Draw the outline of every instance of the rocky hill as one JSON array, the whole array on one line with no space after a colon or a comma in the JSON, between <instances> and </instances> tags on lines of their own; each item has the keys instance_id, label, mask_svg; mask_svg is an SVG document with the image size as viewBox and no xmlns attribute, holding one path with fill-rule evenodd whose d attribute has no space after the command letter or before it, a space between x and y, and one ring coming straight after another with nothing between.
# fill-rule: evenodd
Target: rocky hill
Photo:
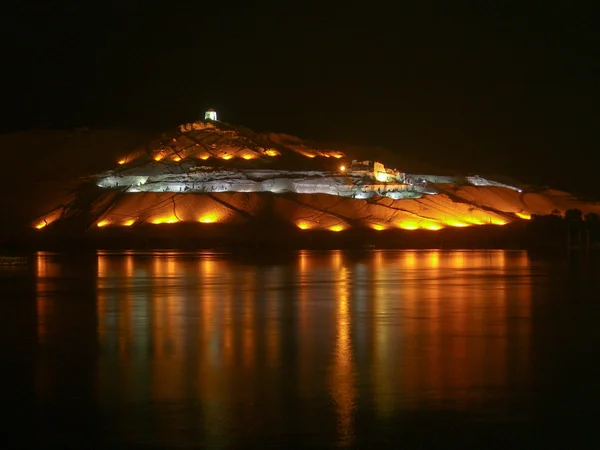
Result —
<instances>
[{"instance_id":1,"label":"rocky hill","mask_svg":"<svg viewBox=\"0 0 600 450\"><path fill-rule=\"evenodd\" d=\"M209 223L227 226L251 227L270 223L301 230L339 231L353 229L390 230L438 230L450 227L462 228L477 225L502 225L527 220L533 215L560 214L575 208L587 213L600 213L600 205L580 201L564 192L518 184L507 178L498 177L494 180L464 176L420 162L408 152L392 152L378 148L354 147L308 141L286 134L256 133L246 128L219 122L202 121L182 125L177 129L160 134L140 131L98 131L85 129L70 131L37 131L0 136L0 146L6 154L2 177L6 190L16 194L3 197L1 227L5 237L26 228L44 233L60 231L64 233L114 233L117 229L179 223L202 227ZM413 182L418 195L387 196L383 192L390 186L389 182L366 181L369 195L352 195L350 199L324 193L323 189L308 192L293 189L308 172L322 178L321 186L330 183L358 183L347 174L339 172L355 160L382 161L386 166L410 175L402 179L409 190ZM226 188L213 192L201 192L185 187L185 179L207 171L226 173L250 173L255 177L256 171L269 171L292 179L285 183L286 191L255 192ZM102 179L130 180L136 177L122 175L142 170L141 183L146 183L148 176L163 176L169 181L174 173L182 187L172 191L167 182L161 190L133 189L132 181L103 184Z\"/></svg>"}]
</instances>

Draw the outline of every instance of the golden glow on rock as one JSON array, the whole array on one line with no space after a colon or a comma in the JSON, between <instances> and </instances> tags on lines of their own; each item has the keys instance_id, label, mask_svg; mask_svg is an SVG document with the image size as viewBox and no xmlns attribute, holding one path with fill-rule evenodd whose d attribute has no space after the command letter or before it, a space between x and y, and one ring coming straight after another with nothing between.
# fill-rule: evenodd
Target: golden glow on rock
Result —
<instances>
[{"instance_id":1,"label":"golden glow on rock","mask_svg":"<svg viewBox=\"0 0 600 450\"><path fill-rule=\"evenodd\" d=\"M527 213L516 213L516 217L517 216L522 219L526 220L530 220L531 219L531 215Z\"/></svg>"},{"instance_id":2,"label":"golden glow on rock","mask_svg":"<svg viewBox=\"0 0 600 450\"><path fill-rule=\"evenodd\" d=\"M156 161L161 161L163 158L163 156L159 154L157 155L156 155L152 158Z\"/></svg>"},{"instance_id":3,"label":"golden glow on rock","mask_svg":"<svg viewBox=\"0 0 600 450\"><path fill-rule=\"evenodd\" d=\"M157 218L152 221L152 224L166 224L164 223L170 224L179 222L179 220L174 216L169 216L167 217L163 217Z\"/></svg>"},{"instance_id":4,"label":"golden glow on rock","mask_svg":"<svg viewBox=\"0 0 600 450\"><path fill-rule=\"evenodd\" d=\"M339 154L334 154L333 157L337 159L343 158L341 157L344 155Z\"/></svg>"},{"instance_id":5,"label":"golden glow on rock","mask_svg":"<svg viewBox=\"0 0 600 450\"><path fill-rule=\"evenodd\" d=\"M410 221L402 221L397 224L399 228L407 230L414 230L418 229L418 226L416 222Z\"/></svg>"},{"instance_id":6,"label":"golden glow on rock","mask_svg":"<svg viewBox=\"0 0 600 450\"><path fill-rule=\"evenodd\" d=\"M302 230L306 230L311 228L311 224L309 222L305 221L300 221L296 223L297 227L301 229Z\"/></svg>"},{"instance_id":7,"label":"golden glow on rock","mask_svg":"<svg viewBox=\"0 0 600 450\"><path fill-rule=\"evenodd\" d=\"M243 157L243 159L248 160L254 159L255 157L254 155L250 154L245 154Z\"/></svg>"},{"instance_id":8,"label":"golden glow on rock","mask_svg":"<svg viewBox=\"0 0 600 450\"><path fill-rule=\"evenodd\" d=\"M386 229L386 227L382 225L378 224L374 224L370 227L373 229L377 231L381 231Z\"/></svg>"},{"instance_id":9,"label":"golden glow on rock","mask_svg":"<svg viewBox=\"0 0 600 450\"><path fill-rule=\"evenodd\" d=\"M181 161L182 158L178 156L174 156L173 159L173 161L177 162Z\"/></svg>"},{"instance_id":10,"label":"golden glow on rock","mask_svg":"<svg viewBox=\"0 0 600 450\"><path fill-rule=\"evenodd\" d=\"M397 226L402 229L409 230L423 229L427 230L436 231L440 230L446 226L457 227L466 227L474 225L483 225L488 224L501 225L505 225L509 222L497 217L488 217L485 221L481 219L466 216L459 218L462 220L452 219L447 219L440 222L429 220L404 220L397 223Z\"/></svg>"},{"instance_id":11,"label":"golden glow on rock","mask_svg":"<svg viewBox=\"0 0 600 450\"><path fill-rule=\"evenodd\" d=\"M228 154L226 154L221 157L224 160L228 160L232 158L232 156Z\"/></svg>"},{"instance_id":12,"label":"golden glow on rock","mask_svg":"<svg viewBox=\"0 0 600 450\"><path fill-rule=\"evenodd\" d=\"M218 218L216 214L212 213L201 216L199 219L199 222L204 223L213 223L218 222Z\"/></svg>"},{"instance_id":13,"label":"golden glow on rock","mask_svg":"<svg viewBox=\"0 0 600 450\"><path fill-rule=\"evenodd\" d=\"M508 222L500 217L494 216L487 216L487 215L482 218L472 217L469 216L461 217L462 221L469 225L487 225L491 224L496 225L506 225Z\"/></svg>"},{"instance_id":14,"label":"golden glow on rock","mask_svg":"<svg viewBox=\"0 0 600 450\"><path fill-rule=\"evenodd\" d=\"M467 226L470 225L483 225L487 223L483 221L475 218L474 218L467 217L463 219L465 220Z\"/></svg>"},{"instance_id":15,"label":"golden glow on rock","mask_svg":"<svg viewBox=\"0 0 600 450\"><path fill-rule=\"evenodd\" d=\"M41 229L54 222L55 220L60 219L61 213L60 211L54 211L47 216L40 219L41 220L33 225L37 230Z\"/></svg>"},{"instance_id":16,"label":"golden glow on rock","mask_svg":"<svg viewBox=\"0 0 600 450\"><path fill-rule=\"evenodd\" d=\"M339 232L344 230L344 226L340 225L336 225L329 227L329 230L335 232Z\"/></svg>"},{"instance_id":17,"label":"golden glow on rock","mask_svg":"<svg viewBox=\"0 0 600 450\"><path fill-rule=\"evenodd\" d=\"M418 222L417 226L418 228L433 231L437 231L443 228L442 224L436 221L430 220L426 220Z\"/></svg>"},{"instance_id":18,"label":"golden glow on rock","mask_svg":"<svg viewBox=\"0 0 600 450\"><path fill-rule=\"evenodd\" d=\"M209 155L204 155L200 157L200 159L205 160L207 160L209 157Z\"/></svg>"},{"instance_id":19,"label":"golden glow on rock","mask_svg":"<svg viewBox=\"0 0 600 450\"><path fill-rule=\"evenodd\" d=\"M107 220L103 220L97 223L98 228L99 227L103 227L108 225L111 223Z\"/></svg>"},{"instance_id":20,"label":"golden glow on rock","mask_svg":"<svg viewBox=\"0 0 600 450\"><path fill-rule=\"evenodd\" d=\"M135 220L133 219L129 219L131 220L128 220L124 222L123 221L123 226L130 226L134 224L135 222Z\"/></svg>"},{"instance_id":21,"label":"golden glow on rock","mask_svg":"<svg viewBox=\"0 0 600 450\"><path fill-rule=\"evenodd\" d=\"M122 159L117 162L119 163L117 164L122 165L126 163L126 160L124 159Z\"/></svg>"},{"instance_id":22,"label":"golden glow on rock","mask_svg":"<svg viewBox=\"0 0 600 450\"><path fill-rule=\"evenodd\" d=\"M466 227L470 226L470 224L462 222L455 220L451 219L444 222L448 225L455 227Z\"/></svg>"},{"instance_id":23,"label":"golden glow on rock","mask_svg":"<svg viewBox=\"0 0 600 450\"><path fill-rule=\"evenodd\" d=\"M264 153L269 156L277 156L281 154L276 150L274 149L269 149Z\"/></svg>"}]
</instances>

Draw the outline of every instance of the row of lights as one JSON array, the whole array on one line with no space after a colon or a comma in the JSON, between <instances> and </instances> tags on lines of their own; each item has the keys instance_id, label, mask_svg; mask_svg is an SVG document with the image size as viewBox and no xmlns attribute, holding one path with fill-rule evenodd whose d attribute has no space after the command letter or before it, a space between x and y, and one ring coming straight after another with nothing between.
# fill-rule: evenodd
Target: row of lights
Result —
<instances>
[{"instance_id":1,"label":"row of lights","mask_svg":"<svg viewBox=\"0 0 600 450\"><path fill-rule=\"evenodd\" d=\"M466 227L474 225L481 225L485 222L475 221L472 223L468 223L456 221L448 221L443 224L435 222L428 222L420 223L410 221L406 222L399 222L394 227L406 230L415 230L419 229L433 231L441 230L446 225L453 227ZM310 222L304 221L296 222L296 225L299 229L304 230L315 228ZM371 224L370 228L377 231L382 231L387 229L390 227L380 224ZM345 227L341 225L335 225L326 229L333 231L341 231L345 229ZM491 219L489 224L498 225L505 225L507 222L496 219Z\"/></svg>"},{"instance_id":2,"label":"row of lights","mask_svg":"<svg viewBox=\"0 0 600 450\"><path fill-rule=\"evenodd\" d=\"M130 226L135 223L135 219L130 219L120 223L112 222L108 220L102 220L95 225L100 228L105 227L111 225ZM167 216L163 217L156 218L151 221L152 224L172 224L180 222L178 218L174 216ZM201 216L198 220L198 222L203 223L214 223L218 222L218 218L216 214L206 214L208 215Z\"/></svg>"},{"instance_id":3,"label":"row of lights","mask_svg":"<svg viewBox=\"0 0 600 450\"><path fill-rule=\"evenodd\" d=\"M330 231L337 232L344 231L347 227L340 225L336 225L325 228ZM378 224L373 224L369 227L376 231L382 231L388 229L386 226ZM296 226L302 230L308 230L314 228L310 224L304 223L300 223ZM415 230L419 228L415 226L403 225L398 225L398 228L409 230ZM443 228L442 226L431 225L431 226L420 228L425 229L435 231L439 230Z\"/></svg>"},{"instance_id":4,"label":"row of lights","mask_svg":"<svg viewBox=\"0 0 600 450\"><path fill-rule=\"evenodd\" d=\"M324 152L313 153L308 151L300 150L295 150L299 153L306 157L311 158L311 159L316 157L317 156L322 156L328 158L332 157L338 159L342 158L345 155L341 154L337 154L339 153L334 154L322 153Z\"/></svg>"},{"instance_id":5,"label":"row of lights","mask_svg":"<svg viewBox=\"0 0 600 450\"><path fill-rule=\"evenodd\" d=\"M256 159L258 156L255 154L246 153L240 157L246 160ZM265 154L269 156L276 156L281 154L275 150L266 150ZM235 157L230 154L224 154L218 158L225 160L229 160ZM165 157L161 154L156 154L153 158L156 162L163 160ZM180 162L183 158L179 155L174 155L171 159L176 162ZM206 154L199 157L200 159L205 160L209 159L211 156ZM124 164L127 161L123 159L117 162L120 164Z\"/></svg>"},{"instance_id":6,"label":"row of lights","mask_svg":"<svg viewBox=\"0 0 600 450\"><path fill-rule=\"evenodd\" d=\"M273 157L281 154L278 151L273 149L269 149L264 152L265 155ZM247 153L240 157L246 160L256 159L258 156L254 154L249 154ZM324 153L321 155L327 157L333 157L337 159L344 157L340 154L334 154L332 155ZM312 158L316 157L317 155L312 153L304 152L300 151L300 153L307 157ZM152 158L157 162L162 160L165 158L162 154L158 154ZM225 154L219 158L225 160L233 159L234 155ZM172 157L172 161L178 162L183 159L180 155L176 155ZM127 159L122 159L118 161L119 166L127 163ZM203 155L199 159L207 160L211 155ZM345 171L345 166L341 166L340 169L341 171Z\"/></svg>"},{"instance_id":7,"label":"row of lights","mask_svg":"<svg viewBox=\"0 0 600 450\"><path fill-rule=\"evenodd\" d=\"M132 226L136 221L130 218L129 220L119 223L110 222L109 220L103 220L97 223L97 227L101 228L110 225ZM167 216L154 219L150 222L153 224L171 224L180 222L181 221L174 216ZM214 214L209 214L199 218L197 222L204 223L214 223L218 222L218 217ZM301 221L296 224L299 229L306 230L314 228L311 223L305 221ZM339 232L345 230L347 227L343 225L339 224L328 227L329 231ZM408 224L399 224L397 227L409 230L414 230L420 228L416 226ZM372 224L371 228L377 231L387 230L386 226L379 224ZM421 228L431 230L438 230L442 228L440 225L429 225ZM38 226L38 228L42 228L42 226Z\"/></svg>"},{"instance_id":8,"label":"row of lights","mask_svg":"<svg viewBox=\"0 0 600 450\"><path fill-rule=\"evenodd\" d=\"M246 160L256 159L258 156L250 154L246 154L241 157ZM176 155L171 158L173 162L179 162L183 159L180 155ZM233 159L233 155L226 154L222 156L219 159L228 160ZM158 162L164 159L164 156L160 155L154 155L153 159ZM210 159L210 155L203 155L198 158L200 159L205 160ZM119 160L119 164L122 164Z\"/></svg>"},{"instance_id":9,"label":"row of lights","mask_svg":"<svg viewBox=\"0 0 600 450\"><path fill-rule=\"evenodd\" d=\"M419 224L415 222L401 222L396 224L396 227L407 230L414 230L421 229L433 231L437 231L443 228L443 225L433 222L424 224ZM108 220L102 220L95 225L100 228L110 225L131 226L135 223L135 219L129 219L120 223L112 222ZM157 218L152 220L151 224L171 224L181 222L174 216L167 216ZM217 223L219 220L216 214L208 214L203 216L199 217L198 222L203 223ZM471 223L467 223L456 221L448 221L446 224L453 227L467 227L475 224L479 225L483 222ZM300 230L306 230L315 228L309 221L300 221L295 224ZM328 227L329 231L340 232L348 227L339 224ZM377 231L382 231L388 229L387 226L379 224L371 224L370 227ZM45 220L35 225L35 228L42 229L50 223ZM507 222L492 219L491 224L501 225L505 225ZM523 219L529 219L531 216L524 214L516 214Z\"/></svg>"}]
</instances>

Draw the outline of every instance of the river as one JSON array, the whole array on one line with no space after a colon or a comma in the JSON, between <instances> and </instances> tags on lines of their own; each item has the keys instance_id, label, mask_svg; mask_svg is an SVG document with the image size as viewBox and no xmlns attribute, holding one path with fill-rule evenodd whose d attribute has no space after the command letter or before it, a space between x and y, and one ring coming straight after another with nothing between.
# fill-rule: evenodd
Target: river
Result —
<instances>
[{"instance_id":1,"label":"river","mask_svg":"<svg viewBox=\"0 0 600 450\"><path fill-rule=\"evenodd\" d=\"M76 448L546 448L588 447L596 435L594 417L600 395L600 258L588 255L536 258L523 251L374 251L355 253L333 251L246 255L205 252L98 252L94 254L37 253L31 256L28 268L0 267L2 373L7 447Z\"/></svg>"}]
</instances>

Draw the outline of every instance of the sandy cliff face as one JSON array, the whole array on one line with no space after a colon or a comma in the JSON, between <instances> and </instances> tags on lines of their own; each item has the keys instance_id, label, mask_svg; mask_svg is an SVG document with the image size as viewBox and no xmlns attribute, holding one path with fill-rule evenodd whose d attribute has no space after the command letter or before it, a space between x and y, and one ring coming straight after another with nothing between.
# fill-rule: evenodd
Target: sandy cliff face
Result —
<instances>
[{"instance_id":1,"label":"sandy cliff face","mask_svg":"<svg viewBox=\"0 0 600 450\"><path fill-rule=\"evenodd\" d=\"M318 229L339 231L353 227L365 227L379 230L396 228L409 230L416 229L437 230L447 227L464 227L488 224L500 226L518 220L528 219L533 214L549 214L574 208L581 209L584 213L593 212L600 213L600 206L585 203L552 191L522 194L505 188L482 188L454 189L452 197L445 194L432 195L417 199L402 199L376 198L368 200L345 198L322 194L217 193L213 194L184 194L154 193L124 194L110 199L110 206L104 210L100 208L92 214L95 226L102 227L157 225L168 223L199 223L242 224L263 216L303 229ZM63 211L48 217L48 222L58 219Z\"/></svg>"}]
</instances>

